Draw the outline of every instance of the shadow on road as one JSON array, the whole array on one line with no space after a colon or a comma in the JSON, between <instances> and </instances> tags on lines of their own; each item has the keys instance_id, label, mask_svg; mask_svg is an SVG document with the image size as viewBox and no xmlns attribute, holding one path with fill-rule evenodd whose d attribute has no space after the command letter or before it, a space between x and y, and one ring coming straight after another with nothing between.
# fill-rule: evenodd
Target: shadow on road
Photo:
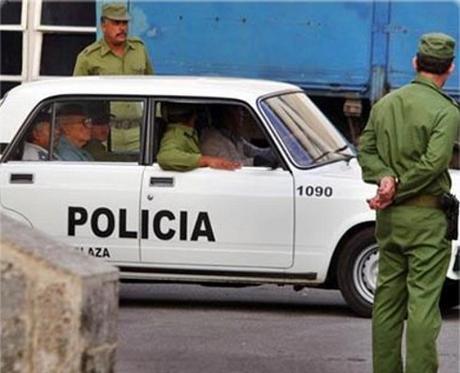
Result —
<instances>
[{"instance_id":1,"label":"shadow on road","mask_svg":"<svg viewBox=\"0 0 460 373\"><path fill-rule=\"evenodd\" d=\"M142 308L194 310L230 311L245 312L249 311L257 312L320 315L324 316L359 317L347 305L338 291L311 289L306 289L300 292L295 292L291 289L285 288L280 289L268 286L236 289L232 288L219 288L188 285L183 286L177 285L168 285L122 284L120 291L119 305L123 308ZM460 320L460 307L443 310L442 316L444 320Z\"/></svg>"},{"instance_id":2,"label":"shadow on road","mask_svg":"<svg viewBox=\"0 0 460 373\"><path fill-rule=\"evenodd\" d=\"M152 307L166 309L194 309L219 311L238 311L245 312L249 311L266 312L300 313L304 314L306 313L319 315L344 316L356 316L348 307L342 306L319 304L314 305L310 304L304 304L292 302L288 303L272 302L268 303L260 301L255 302L251 301L228 301L188 300L154 299L120 299L120 307L135 307L148 308Z\"/></svg>"},{"instance_id":3,"label":"shadow on road","mask_svg":"<svg viewBox=\"0 0 460 373\"><path fill-rule=\"evenodd\" d=\"M309 290L304 293L297 293L289 289L278 290L274 288L268 291L264 289L224 289L192 287L190 293L183 290L178 294L166 291L161 286L134 290L136 285L123 285L120 292L120 308L142 308L195 310L230 311L245 312L249 311L275 313L304 314L328 316L357 317L345 303L338 292L329 292L318 290Z\"/></svg>"}]
</instances>

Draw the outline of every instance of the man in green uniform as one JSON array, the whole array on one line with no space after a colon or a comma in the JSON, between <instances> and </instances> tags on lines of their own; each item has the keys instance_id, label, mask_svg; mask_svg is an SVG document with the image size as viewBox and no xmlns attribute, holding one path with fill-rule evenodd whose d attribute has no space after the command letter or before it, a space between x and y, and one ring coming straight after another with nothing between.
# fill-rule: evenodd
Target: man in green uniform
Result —
<instances>
[{"instance_id":1,"label":"man in green uniform","mask_svg":"<svg viewBox=\"0 0 460 373\"><path fill-rule=\"evenodd\" d=\"M417 56L412 60L418 76L411 83L387 95L374 105L367 125L361 137L359 159L365 181L379 185L376 196L368 200L369 206L377 211L376 237L379 245L379 272L373 312L373 364L375 373L403 373L401 343L404 321L407 316L405 373L435 373L438 368L436 341L441 324L438 302L450 259L451 243L445 236L447 227L445 214L440 208L439 197L450 190L451 180L448 171L448 166L458 134L460 112L456 103L440 90L454 69L453 63L455 42L450 36L439 33L431 33L421 36Z\"/></svg>"},{"instance_id":2,"label":"man in green uniform","mask_svg":"<svg viewBox=\"0 0 460 373\"><path fill-rule=\"evenodd\" d=\"M130 154L122 154L110 152L108 148L109 136L111 131L110 122L114 117L112 114L104 113L92 117L91 140L82 148L91 154L96 161L109 161L113 162L124 161L126 162L131 161L136 161L138 157L138 153Z\"/></svg>"},{"instance_id":3,"label":"man in green uniform","mask_svg":"<svg viewBox=\"0 0 460 373\"><path fill-rule=\"evenodd\" d=\"M128 22L130 19L126 7L120 3L109 3L102 6L101 26L103 34L103 38L88 46L78 55L74 69L73 76L88 75L150 75L154 73L152 65L150 61L148 53L141 39L134 37L128 37Z\"/></svg>"},{"instance_id":4,"label":"man in green uniform","mask_svg":"<svg viewBox=\"0 0 460 373\"><path fill-rule=\"evenodd\" d=\"M169 103L166 108L169 123L160 144L160 149L157 155L157 161L161 167L166 170L187 171L202 167L209 167L218 169L233 170L242 166L237 162L231 161L226 159L217 157L205 156L200 153L198 135L195 128L196 114L193 105Z\"/></svg>"},{"instance_id":5,"label":"man in green uniform","mask_svg":"<svg viewBox=\"0 0 460 373\"><path fill-rule=\"evenodd\" d=\"M147 51L141 39L134 37L128 37L128 22L130 18L125 5L121 3L107 3L102 6L101 26L103 34L103 38L88 46L78 55L74 69L73 76L94 75L152 75L154 71ZM139 104L126 102L112 103L111 112L115 114L120 125L114 124L112 134L112 140L115 148L129 151L138 151L140 134L139 119L142 115L142 109ZM120 128L122 122L124 125Z\"/></svg>"}]
</instances>

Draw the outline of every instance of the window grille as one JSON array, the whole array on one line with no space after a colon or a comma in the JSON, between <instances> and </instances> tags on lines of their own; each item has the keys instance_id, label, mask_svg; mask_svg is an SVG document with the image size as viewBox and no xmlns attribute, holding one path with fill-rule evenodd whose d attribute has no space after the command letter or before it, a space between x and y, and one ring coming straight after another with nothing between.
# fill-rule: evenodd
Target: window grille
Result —
<instances>
[{"instance_id":1,"label":"window grille","mask_svg":"<svg viewBox=\"0 0 460 373\"><path fill-rule=\"evenodd\" d=\"M0 73L0 95L2 96L10 89L23 82L54 77L72 75L73 69L77 55L86 46L96 40L96 0L71 1L41 0L2 0L0 4L0 44L1 48Z\"/></svg>"}]
</instances>

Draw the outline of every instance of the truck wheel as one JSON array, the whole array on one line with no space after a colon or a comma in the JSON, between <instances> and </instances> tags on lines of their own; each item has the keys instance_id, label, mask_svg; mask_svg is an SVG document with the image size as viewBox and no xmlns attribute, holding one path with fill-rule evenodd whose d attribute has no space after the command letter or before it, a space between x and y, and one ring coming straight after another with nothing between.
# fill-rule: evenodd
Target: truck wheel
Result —
<instances>
[{"instance_id":1,"label":"truck wheel","mask_svg":"<svg viewBox=\"0 0 460 373\"><path fill-rule=\"evenodd\" d=\"M369 227L355 234L345 245L338 258L337 275L338 285L347 303L358 315L365 317L371 317L374 294L376 286L378 269L378 247L374 235L374 227Z\"/></svg>"}]
</instances>

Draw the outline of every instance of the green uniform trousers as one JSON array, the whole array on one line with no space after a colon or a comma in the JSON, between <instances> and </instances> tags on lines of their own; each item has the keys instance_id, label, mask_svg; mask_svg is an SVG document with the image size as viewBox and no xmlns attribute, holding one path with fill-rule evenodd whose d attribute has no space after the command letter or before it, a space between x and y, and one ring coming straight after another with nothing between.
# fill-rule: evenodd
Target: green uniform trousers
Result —
<instances>
[{"instance_id":1,"label":"green uniform trousers","mask_svg":"<svg viewBox=\"0 0 460 373\"><path fill-rule=\"evenodd\" d=\"M441 325L441 317L438 303L450 259L451 251L450 241L444 238L446 230L446 218L442 211L435 208L412 206L394 206L377 212L377 222L376 235L379 246L379 269L377 287L374 302L372 327L373 331L373 361L374 373L436 373L438 368L436 341ZM406 316L406 367L403 371L401 346L404 324Z\"/></svg>"}]
</instances>

